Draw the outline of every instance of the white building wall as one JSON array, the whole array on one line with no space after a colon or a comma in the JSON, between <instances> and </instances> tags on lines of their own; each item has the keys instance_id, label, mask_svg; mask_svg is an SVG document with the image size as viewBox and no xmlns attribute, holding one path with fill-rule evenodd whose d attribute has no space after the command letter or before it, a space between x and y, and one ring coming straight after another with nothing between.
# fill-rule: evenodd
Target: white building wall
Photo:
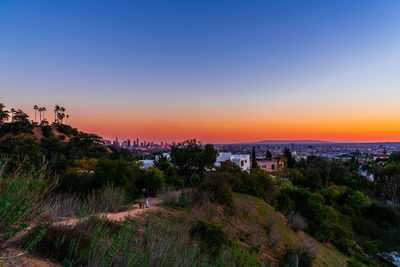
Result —
<instances>
[{"instance_id":1,"label":"white building wall","mask_svg":"<svg viewBox=\"0 0 400 267\"><path fill-rule=\"evenodd\" d=\"M219 155L217 158L216 162L216 166L220 166L221 162L223 162L227 160L229 160L236 164L237 165L244 171L249 171L250 169L250 156L248 155L235 155L229 152L221 152L223 153L219 153Z\"/></svg>"}]
</instances>

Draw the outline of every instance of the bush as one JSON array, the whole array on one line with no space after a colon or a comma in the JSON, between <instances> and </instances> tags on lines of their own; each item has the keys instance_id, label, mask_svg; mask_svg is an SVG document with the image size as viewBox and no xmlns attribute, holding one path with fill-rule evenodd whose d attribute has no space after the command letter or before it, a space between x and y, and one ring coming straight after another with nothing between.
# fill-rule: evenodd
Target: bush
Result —
<instances>
[{"instance_id":1,"label":"bush","mask_svg":"<svg viewBox=\"0 0 400 267\"><path fill-rule=\"evenodd\" d=\"M347 266L350 267L369 267L361 261L355 258L351 258L347 263Z\"/></svg>"},{"instance_id":2,"label":"bush","mask_svg":"<svg viewBox=\"0 0 400 267\"><path fill-rule=\"evenodd\" d=\"M49 229L35 247L35 250L41 253L55 258L64 265L69 266L74 266L83 265L87 262L89 250L92 241L92 237L87 233L79 230L75 228L71 228L62 226L54 226Z\"/></svg>"},{"instance_id":3,"label":"bush","mask_svg":"<svg viewBox=\"0 0 400 267\"><path fill-rule=\"evenodd\" d=\"M46 168L45 164L40 170L34 169L26 172L22 170L22 165L13 173L9 175L3 172L6 166L6 160L0 158L0 227L1 231L0 240L0 244L6 241L25 228L33 221L42 215L44 211L42 204L45 196L51 192L54 187L56 180L51 180L46 177Z\"/></svg>"},{"instance_id":4,"label":"bush","mask_svg":"<svg viewBox=\"0 0 400 267\"><path fill-rule=\"evenodd\" d=\"M300 246L292 245L285 249L283 253L282 257L280 261L280 266L285 266L285 267L289 266L308 267L312 267L315 256L307 249Z\"/></svg>"},{"instance_id":5,"label":"bush","mask_svg":"<svg viewBox=\"0 0 400 267\"><path fill-rule=\"evenodd\" d=\"M152 167L150 167L147 171L146 178L145 182L144 180L145 185L144 187L148 189L150 193L154 196L158 194L161 189L163 184L165 180L163 172L156 168Z\"/></svg>"},{"instance_id":6,"label":"bush","mask_svg":"<svg viewBox=\"0 0 400 267\"><path fill-rule=\"evenodd\" d=\"M227 176L216 173L209 173L204 179L202 185L202 190L204 190L210 193L210 200L217 203L229 206L229 207L233 207L233 198L231 189L227 183L226 177Z\"/></svg>"},{"instance_id":7,"label":"bush","mask_svg":"<svg viewBox=\"0 0 400 267\"><path fill-rule=\"evenodd\" d=\"M42 239L47 232L50 228L51 228L52 224L51 222L45 225L41 224L40 224L36 226L24 236L21 242L22 247L25 251L29 251L37 245Z\"/></svg>"},{"instance_id":8,"label":"bush","mask_svg":"<svg viewBox=\"0 0 400 267\"><path fill-rule=\"evenodd\" d=\"M291 214L288 216L288 220L291 226L296 232L299 231L303 231L306 229L307 225L306 220L300 214L296 213L295 214Z\"/></svg>"},{"instance_id":9,"label":"bush","mask_svg":"<svg viewBox=\"0 0 400 267\"><path fill-rule=\"evenodd\" d=\"M229 237L223 228L222 224L219 223L213 220L209 221L202 219L198 219L196 223L192 227L190 230L190 235L193 237L202 241L202 248L208 251L213 255L219 254L223 248L229 244Z\"/></svg>"},{"instance_id":10,"label":"bush","mask_svg":"<svg viewBox=\"0 0 400 267\"><path fill-rule=\"evenodd\" d=\"M56 128L58 132L62 133L68 136L74 136L78 135L78 131L77 129L65 124L56 124Z\"/></svg>"}]
</instances>

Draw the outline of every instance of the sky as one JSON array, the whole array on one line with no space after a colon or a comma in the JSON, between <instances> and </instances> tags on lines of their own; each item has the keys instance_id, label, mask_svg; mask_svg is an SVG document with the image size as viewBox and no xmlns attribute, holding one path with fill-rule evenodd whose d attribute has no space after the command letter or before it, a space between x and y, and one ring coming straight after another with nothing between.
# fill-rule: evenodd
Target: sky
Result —
<instances>
[{"instance_id":1,"label":"sky","mask_svg":"<svg viewBox=\"0 0 400 267\"><path fill-rule=\"evenodd\" d=\"M69 124L82 130L98 134L107 139L132 139L137 138L156 141L178 141L195 138L204 142L228 143L277 139L327 140L334 141L400 141L400 1L379 0L320 0L208 1L183 1L58 0L0 0L0 101L8 108L21 108L34 119L33 105L47 107L46 117L50 122L54 116L52 110L56 104L64 106L70 116Z\"/></svg>"}]
</instances>

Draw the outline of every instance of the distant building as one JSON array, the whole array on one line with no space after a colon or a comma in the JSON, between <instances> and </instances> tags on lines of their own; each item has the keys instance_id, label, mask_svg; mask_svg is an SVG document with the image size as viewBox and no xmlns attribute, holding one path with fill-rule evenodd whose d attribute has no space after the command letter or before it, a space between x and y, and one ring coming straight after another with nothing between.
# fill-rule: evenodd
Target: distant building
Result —
<instances>
[{"instance_id":1,"label":"distant building","mask_svg":"<svg viewBox=\"0 0 400 267\"><path fill-rule=\"evenodd\" d=\"M295 143L291 143L290 148L291 152L294 153L295 151Z\"/></svg>"},{"instance_id":2,"label":"distant building","mask_svg":"<svg viewBox=\"0 0 400 267\"><path fill-rule=\"evenodd\" d=\"M216 166L220 166L222 162L229 160L236 164L237 165L243 170L245 171L249 171L250 169L250 156L248 155L235 155L229 152L221 152L223 153L219 153L219 155L216 160Z\"/></svg>"},{"instance_id":3,"label":"distant building","mask_svg":"<svg viewBox=\"0 0 400 267\"><path fill-rule=\"evenodd\" d=\"M154 160L141 160L141 162L145 165L143 166L147 169L150 167L154 166Z\"/></svg>"},{"instance_id":4,"label":"distant building","mask_svg":"<svg viewBox=\"0 0 400 267\"><path fill-rule=\"evenodd\" d=\"M268 159L264 160L257 160L257 164L261 170L263 170L269 172L276 172L279 168L283 167L283 162L275 160L276 159Z\"/></svg>"},{"instance_id":5,"label":"distant building","mask_svg":"<svg viewBox=\"0 0 400 267\"><path fill-rule=\"evenodd\" d=\"M387 154L376 154L378 155L374 155L374 160L381 159L389 159L389 155Z\"/></svg>"}]
</instances>

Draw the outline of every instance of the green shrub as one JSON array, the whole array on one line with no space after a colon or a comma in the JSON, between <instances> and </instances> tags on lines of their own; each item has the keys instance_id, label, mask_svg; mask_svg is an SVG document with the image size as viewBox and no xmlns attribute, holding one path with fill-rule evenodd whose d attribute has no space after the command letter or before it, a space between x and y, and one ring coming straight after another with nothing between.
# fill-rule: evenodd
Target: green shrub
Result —
<instances>
[{"instance_id":1,"label":"green shrub","mask_svg":"<svg viewBox=\"0 0 400 267\"><path fill-rule=\"evenodd\" d=\"M46 138L50 138L51 137L55 135L52 132L52 127L48 125L42 125L41 127L43 136Z\"/></svg>"},{"instance_id":2,"label":"green shrub","mask_svg":"<svg viewBox=\"0 0 400 267\"><path fill-rule=\"evenodd\" d=\"M44 225L40 224L36 226L25 235L22 240L21 243L22 248L26 251L30 251L32 249L41 241L46 232L51 228L52 224L51 222Z\"/></svg>"},{"instance_id":3,"label":"green shrub","mask_svg":"<svg viewBox=\"0 0 400 267\"><path fill-rule=\"evenodd\" d=\"M185 207L189 205L191 201L189 195L185 192L183 192L179 195L178 200L178 205L182 207Z\"/></svg>"},{"instance_id":4,"label":"green shrub","mask_svg":"<svg viewBox=\"0 0 400 267\"><path fill-rule=\"evenodd\" d=\"M228 184L226 178L225 174L223 175L216 173L208 173L210 174L206 175L203 181L201 186L202 190L204 190L210 193L210 199L213 203L214 202L232 207L233 207L233 198L231 189Z\"/></svg>"},{"instance_id":5,"label":"green shrub","mask_svg":"<svg viewBox=\"0 0 400 267\"><path fill-rule=\"evenodd\" d=\"M196 223L191 227L190 232L191 236L202 241L202 248L208 251L213 255L219 254L223 248L229 244L229 237L223 228L222 224L219 223L213 220L209 221L202 219L198 219Z\"/></svg>"},{"instance_id":6,"label":"green shrub","mask_svg":"<svg viewBox=\"0 0 400 267\"><path fill-rule=\"evenodd\" d=\"M312 267L315 256L307 249L303 248L300 246L293 245L288 247L284 250L282 257L280 261L280 266L289 267Z\"/></svg>"},{"instance_id":7,"label":"green shrub","mask_svg":"<svg viewBox=\"0 0 400 267\"><path fill-rule=\"evenodd\" d=\"M16 170L14 173L10 174L3 172L6 165L6 160L0 158L0 227L1 231L0 240L0 244L4 242L25 228L34 220L42 215L44 211L43 206L43 201L46 195L50 193L54 187L56 180L51 180L46 177L46 166L44 165L42 169L32 169L28 172L22 171L22 167Z\"/></svg>"},{"instance_id":8,"label":"green shrub","mask_svg":"<svg viewBox=\"0 0 400 267\"><path fill-rule=\"evenodd\" d=\"M347 266L350 267L367 267L369 266L365 264L361 261L353 257L354 258L352 258L347 262Z\"/></svg>"},{"instance_id":9,"label":"green shrub","mask_svg":"<svg viewBox=\"0 0 400 267\"><path fill-rule=\"evenodd\" d=\"M88 255L90 246L92 241L92 237L88 233L79 230L75 228L66 227L62 226L53 226L46 232L41 240L35 245L35 250L41 253L55 258L64 265L69 266L76 266L81 265L87 263Z\"/></svg>"},{"instance_id":10,"label":"green shrub","mask_svg":"<svg viewBox=\"0 0 400 267\"><path fill-rule=\"evenodd\" d=\"M161 189L163 184L165 180L163 172L156 168L152 167L150 167L147 171L147 173L144 187L148 189L154 197Z\"/></svg>"}]
</instances>

